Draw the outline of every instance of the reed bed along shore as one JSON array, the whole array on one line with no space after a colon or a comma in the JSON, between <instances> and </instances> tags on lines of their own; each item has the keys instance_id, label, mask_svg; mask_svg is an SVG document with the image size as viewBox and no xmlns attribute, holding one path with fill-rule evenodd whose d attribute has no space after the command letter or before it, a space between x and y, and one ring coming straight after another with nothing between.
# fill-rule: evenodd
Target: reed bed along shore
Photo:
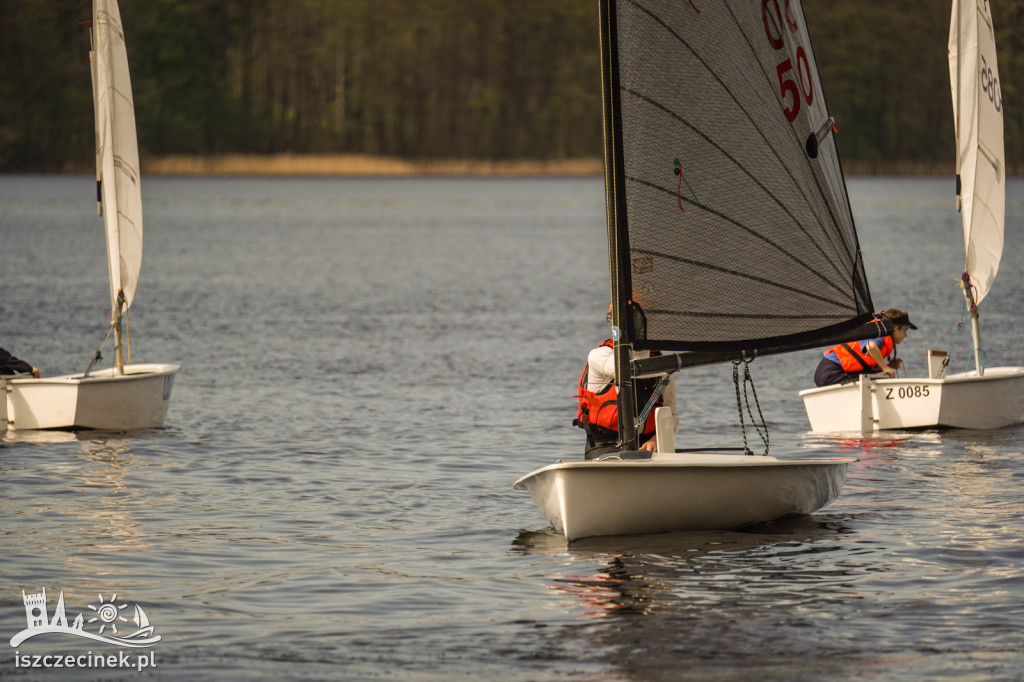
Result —
<instances>
[{"instance_id":1,"label":"reed bed along shore","mask_svg":"<svg viewBox=\"0 0 1024 682\"><path fill-rule=\"evenodd\" d=\"M147 159L141 164L144 175L271 176L453 176L482 177L594 176L603 174L602 159L550 160L514 160L498 161L476 160L416 160L360 155L286 155L265 156L245 155L231 155L204 157L174 156Z\"/></svg>"},{"instance_id":2,"label":"reed bed along shore","mask_svg":"<svg viewBox=\"0 0 1024 682\"><path fill-rule=\"evenodd\" d=\"M598 158L555 160L416 160L365 155L240 155L204 156L178 155L143 159L142 168L144 175L247 176L386 176L516 177L603 176L603 160ZM850 161L843 163L845 173L852 176L954 176L953 162L901 161ZM1024 166L1009 169L1012 175L1024 174Z\"/></svg>"},{"instance_id":3,"label":"reed bed along shore","mask_svg":"<svg viewBox=\"0 0 1024 682\"><path fill-rule=\"evenodd\" d=\"M468 160L464 159L420 160L364 155L309 155L291 154L269 155L230 154L213 156L172 155L166 156L143 156L141 163L143 176L317 176L364 177L603 177L603 160L598 158L551 160ZM849 176L955 176L953 162L921 161L858 161L843 161L844 173ZM73 163L60 168L57 172L77 174L93 172L94 167ZM1024 164L1007 164L1008 176L1024 176Z\"/></svg>"}]
</instances>

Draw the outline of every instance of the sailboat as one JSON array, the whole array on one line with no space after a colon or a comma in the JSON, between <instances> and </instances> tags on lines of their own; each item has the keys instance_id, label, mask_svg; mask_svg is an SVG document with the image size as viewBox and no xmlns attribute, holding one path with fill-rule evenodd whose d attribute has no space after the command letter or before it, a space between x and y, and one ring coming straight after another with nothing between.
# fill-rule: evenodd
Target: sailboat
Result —
<instances>
[{"instance_id":1,"label":"sailboat","mask_svg":"<svg viewBox=\"0 0 1024 682\"><path fill-rule=\"evenodd\" d=\"M124 35L117 0L94 0L91 27L92 48L90 55L96 126L97 194L99 213L104 219L112 312L109 336L115 335L115 366L92 371L102 352L98 351L84 373L40 378L8 378L6 399L9 430L42 429L75 429L128 430L161 426L165 419L175 376L181 367L173 364L130 364L130 340L126 320L136 289L142 258L142 209L138 152L134 108Z\"/></svg>"},{"instance_id":2,"label":"sailboat","mask_svg":"<svg viewBox=\"0 0 1024 682\"><path fill-rule=\"evenodd\" d=\"M1003 138L1003 104L1000 92L994 29L989 1L953 0L948 48L956 138L957 205L963 225L965 262L960 281L971 320L974 370L948 375L949 351L927 350L928 377L875 378L864 376L858 382L801 391L812 432L859 431L866 435L878 430L932 427L947 427L988 430L1024 421L1024 366L984 367L978 306L994 284L1003 251L1006 171Z\"/></svg>"},{"instance_id":3,"label":"sailboat","mask_svg":"<svg viewBox=\"0 0 1024 682\"><path fill-rule=\"evenodd\" d=\"M600 0L606 206L620 451L594 460L560 460L520 478L513 487L529 492L556 532L570 541L583 537L681 530L720 530L816 511L837 498L854 457L789 458L713 449L676 448L669 408L657 408L657 452L639 451L637 431L647 418L649 403L637 405L635 382L706 364L731 362L745 365L757 357L879 336L890 324L876 321L829 115L799 0L689 2L676 0ZM663 355L633 359L633 351L661 350Z\"/></svg>"}]
</instances>

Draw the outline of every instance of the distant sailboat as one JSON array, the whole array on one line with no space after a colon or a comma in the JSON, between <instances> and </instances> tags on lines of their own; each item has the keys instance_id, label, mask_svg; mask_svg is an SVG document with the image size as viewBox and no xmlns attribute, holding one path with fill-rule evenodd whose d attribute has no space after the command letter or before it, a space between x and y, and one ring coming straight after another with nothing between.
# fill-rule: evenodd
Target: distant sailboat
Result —
<instances>
[{"instance_id":1,"label":"distant sailboat","mask_svg":"<svg viewBox=\"0 0 1024 682\"><path fill-rule=\"evenodd\" d=\"M1024 421L1024 366L984 367L978 307L994 283L1003 253L1006 173L1003 137L1003 110L996 54L995 34L989 0L953 0L948 47L951 89L956 129L957 165L957 205L962 218L965 261L961 281L972 324L974 370L947 375L949 359L947 351L928 351L929 377L888 378L883 373L874 378L865 376L858 382L801 391L812 432L858 431L869 434L877 430L943 426L972 429L993 429Z\"/></svg>"},{"instance_id":2,"label":"distant sailboat","mask_svg":"<svg viewBox=\"0 0 1024 682\"><path fill-rule=\"evenodd\" d=\"M9 430L83 428L109 430L127 430L161 426L165 420L174 378L180 367L173 364L130 364L130 344L125 329L125 319L134 297L142 259L142 208L138 152L134 109L124 34L116 0L94 0L91 26L92 48L90 55L95 112L98 203L105 226L111 299L111 332L115 337L116 366L92 372L99 352L85 373L41 378L8 378L6 405Z\"/></svg>"},{"instance_id":3,"label":"distant sailboat","mask_svg":"<svg viewBox=\"0 0 1024 682\"><path fill-rule=\"evenodd\" d=\"M828 114L799 0L687 2L664 0L600 0L605 145L605 177L620 453L595 460L564 459L520 478L514 488L528 491L556 531L570 540L591 536L728 528L821 509L840 493L851 458L784 458L722 453L720 449L676 452L668 408L658 408L657 453L638 451L637 430L647 420L646 406L636 404L635 381L705 364L747 361L759 355L788 352L879 335L883 328L871 322L873 309ZM632 350L681 351L632 361Z\"/></svg>"}]
</instances>

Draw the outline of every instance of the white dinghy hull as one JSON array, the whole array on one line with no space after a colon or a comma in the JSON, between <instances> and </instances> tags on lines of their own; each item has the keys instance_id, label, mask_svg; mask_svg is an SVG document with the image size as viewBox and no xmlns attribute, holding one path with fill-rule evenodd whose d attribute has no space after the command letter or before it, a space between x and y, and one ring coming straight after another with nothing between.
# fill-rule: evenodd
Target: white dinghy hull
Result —
<instances>
[{"instance_id":1,"label":"white dinghy hull","mask_svg":"<svg viewBox=\"0 0 1024 682\"><path fill-rule=\"evenodd\" d=\"M850 464L858 458L782 459L764 456L676 453L659 453L647 460L600 460L559 462L533 472L515 482L515 489L528 491L554 529L570 541L585 537L640 534L692 530L726 530L788 516L811 513L831 503L840 493Z\"/></svg>"},{"instance_id":2,"label":"white dinghy hull","mask_svg":"<svg viewBox=\"0 0 1024 682\"><path fill-rule=\"evenodd\" d=\"M150 363L125 366L123 375L113 368L94 371L87 379L80 374L41 378L20 378L7 380L6 406L9 430L54 429L89 429L119 431L159 427L165 422L175 375L180 369L179 365Z\"/></svg>"},{"instance_id":3,"label":"white dinghy hull","mask_svg":"<svg viewBox=\"0 0 1024 682\"><path fill-rule=\"evenodd\" d=\"M1024 421L1024 367L986 367L983 377L974 372L954 374L943 378L920 378L872 379L866 376L859 382L804 390L800 392L812 431L818 433L858 432L865 435L882 430L941 427L987 430L1000 428Z\"/></svg>"}]
</instances>

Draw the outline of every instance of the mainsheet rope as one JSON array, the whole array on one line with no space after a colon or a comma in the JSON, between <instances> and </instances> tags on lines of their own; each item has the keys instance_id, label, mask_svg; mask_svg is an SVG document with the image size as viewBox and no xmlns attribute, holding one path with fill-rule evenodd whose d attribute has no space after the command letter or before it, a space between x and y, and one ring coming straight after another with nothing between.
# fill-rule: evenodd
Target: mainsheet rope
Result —
<instances>
[{"instance_id":1,"label":"mainsheet rope","mask_svg":"<svg viewBox=\"0 0 1024 682\"><path fill-rule=\"evenodd\" d=\"M765 447L763 455L767 456L769 452L769 435L767 426L762 413L756 393L756 389L749 368L751 358L745 358L733 362L733 378L736 391L737 404L745 454L754 455L748 444L743 408L744 402L752 425L760 437ZM748 383L754 399L754 403L757 408L760 421L760 427L754 418L750 406L750 402L747 387ZM744 366L743 389L743 398L741 401L740 392L739 369L740 363Z\"/></svg>"}]
</instances>

